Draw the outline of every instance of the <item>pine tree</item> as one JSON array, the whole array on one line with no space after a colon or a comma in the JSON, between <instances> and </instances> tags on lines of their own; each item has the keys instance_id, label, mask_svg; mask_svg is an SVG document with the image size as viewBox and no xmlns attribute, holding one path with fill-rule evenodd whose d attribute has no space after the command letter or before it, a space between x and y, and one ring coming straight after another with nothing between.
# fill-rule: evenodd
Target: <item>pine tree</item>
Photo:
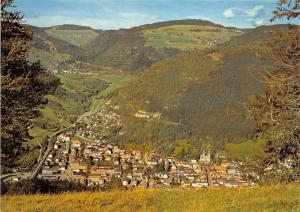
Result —
<instances>
[{"instance_id":1,"label":"pine tree","mask_svg":"<svg viewBox=\"0 0 300 212\"><path fill-rule=\"evenodd\" d=\"M43 96L55 89L59 82L55 77L43 70L39 62L29 63L26 58L27 50L26 44L32 37L31 32L21 24L22 18L21 14L10 9L13 4L13 0L2 0L1 3L1 85L1 146L2 172L9 167L13 167L17 158L25 150L22 147L22 142L29 138L28 129L30 125L30 120L38 115L37 107L41 104L47 103Z\"/></svg>"},{"instance_id":2,"label":"pine tree","mask_svg":"<svg viewBox=\"0 0 300 212\"><path fill-rule=\"evenodd\" d=\"M270 74L265 77L266 90L264 94L257 97L250 105L250 110L257 123L259 130L264 133L267 138L264 163L265 167L273 167L274 172L272 174L275 178L278 173L285 181L300 180L300 90L300 30L299 26L290 26L289 32L285 33L281 33L272 41L274 69ZM278 6L274 12L274 16L271 20L284 17L291 18L300 18L299 10L300 8L300 2L298 0L294 1L279 1ZM290 9L284 8L285 4L289 5Z\"/></svg>"}]
</instances>

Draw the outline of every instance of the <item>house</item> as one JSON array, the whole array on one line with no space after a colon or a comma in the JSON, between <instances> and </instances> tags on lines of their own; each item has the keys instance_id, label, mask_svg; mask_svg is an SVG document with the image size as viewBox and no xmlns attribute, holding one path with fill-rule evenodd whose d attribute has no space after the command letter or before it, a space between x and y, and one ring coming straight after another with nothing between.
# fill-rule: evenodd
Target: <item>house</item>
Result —
<instances>
[{"instance_id":1,"label":"house","mask_svg":"<svg viewBox=\"0 0 300 212\"><path fill-rule=\"evenodd\" d=\"M227 168L223 166L219 165L215 165L211 167L211 170L215 171L220 174L226 175L227 171Z\"/></svg>"},{"instance_id":2,"label":"house","mask_svg":"<svg viewBox=\"0 0 300 212\"><path fill-rule=\"evenodd\" d=\"M238 182L237 182L233 180L227 180L226 182L225 180L224 186L230 188L237 188L238 186Z\"/></svg>"},{"instance_id":3,"label":"house","mask_svg":"<svg viewBox=\"0 0 300 212\"><path fill-rule=\"evenodd\" d=\"M80 148L81 146L81 142L79 140L75 139L72 141L72 147L76 148Z\"/></svg>"},{"instance_id":4,"label":"house","mask_svg":"<svg viewBox=\"0 0 300 212\"><path fill-rule=\"evenodd\" d=\"M133 171L133 175L136 176L142 177L144 174L144 170L142 169L138 169Z\"/></svg>"},{"instance_id":5,"label":"house","mask_svg":"<svg viewBox=\"0 0 300 212\"><path fill-rule=\"evenodd\" d=\"M118 170L115 169L114 176L117 178L121 178L122 174L122 172Z\"/></svg>"},{"instance_id":6,"label":"house","mask_svg":"<svg viewBox=\"0 0 300 212\"><path fill-rule=\"evenodd\" d=\"M20 181L21 177L14 177L13 176L12 181L16 182Z\"/></svg>"},{"instance_id":7,"label":"house","mask_svg":"<svg viewBox=\"0 0 300 212\"><path fill-rule=\"evenodd\" d=\"M191 185L191 183L186 181L182 181L180 186L184 188L190 187Z\"/></svg>"},{"instance_id":8,"label":"house","mask_svg":"<svg viewBox=\"0 0 300 212\"><path fill-rule=\"evenodd\" d=\"M91 175L98 175L102 176L113 175L115 171L115 170L111 168L113 167L108 166L102 166L104 167L99 167L95 168L95 167L90 170Z\"/></svg>"},{"instance_id":9,"label":"house","mask_svg":"<svg viewBox=\"0 0 300 212\"><path fill-rule=\"evenodd\" d=\"M150 118L150 115L144 110L141 110L137 111L134 115L134 117L139 118Z\"/></svg>"},{"instance_id":10,"label":"house","mask_svg":"<svg viewBox=\"0 0 300 212\"><path fill-rule=\"evenodd\" d=\"M119 165L120 163L120 158L119 157L115 157L114 160L114 165Z\"/></svg>"},{"instance_id":11,"label":"house","mask_svg":"<svg viewBox=\"0 0 300 212\"><path fill-rule=\"evenodd\" d=\"M196 177L192 175L188 175L186 176L189 181L193 181L195 178Z\"/></svg>"},{"instance_id":12,"label":"house","mask_svg":"<svg viewBox=\"0 0 300 212\"><path fill-rule=\"evenodd\" d=\"M155 160L147 160L146 163L148 166L153 167L157 164L157 161Z\"/></svg>"},{"instance_id":13,"label":"house","mask_svg":"<svg viewBox=\"0 0 300 212\"><path fill-rule=\"evenodd\" d=\"M78 161L75 161L71 163L71 169L73 173L74 173L74 172L78 174L81 173L85 173L87 172L87 168L86 164Z\"/></svg>"},{"instance_id":14,"label":"house","mask_svg":"<svg viewBox=\"0 0 300 212\"><path fill-rule=\"evenodd\" d=\"M50 175L55 174L53 170L49 168L43 168L42 170L42 174L45 175Z\"/></svg>"},{"instance_id":15,"label":"house","mask_svg":"<svg viewBox=\"0 0 300 212\"><path fill-rule=\"evenodd\" d=\"M122 181L122 185L124 186L128 186L129 182L129 179L127 178L123 178Z\"/></svg>"},{"instance_id":16,"label":"house","mask_svg":"<svg viewBox=\"0 0 300 212\"><path fill-rule=\"evenodd\" d=\"M177 167L173 164L172 164L170 169L171 173L177 173Z\"/></svg>"},{"instance_id":17,"label":"house","mask_svg":"<svg viewBox=\"0 0 300 212\"><path fill-rule=\"evenodd\" d=\"M149 185L147 181L146 180L142 180L139 185L139 187L144 188L145 189L149 187Z\"/></svg>"},{"instance_id":18,"label":"house","mask_svg":"<svg viewBox=\"0 0 300 212\"><path fill-rule=\"evenodd\" d=\"M233 176L237 175L237 171L234 169L228 169L228 174L232 176Z\"/></svg>"},{"instance_id":19,"label":"house","mask_svg":"<svg viewBox=\"0 0 300 212\"><path fill-rule=\"evenodd\" d=\"M138 183L139 182L135 179L132 179L130 183L130 186L134 188L137 187Z\"/></svg>"},{"instance_id":20,"label":"house","mask_svg":"<svg viewBox=\"0 0 300 212\"><path fill-rule=\"evenodd\" d=\"M87 182L89 186L102 185L106 182L105 181L103 178L100 177L102 176L90 174L88 178L87 177Z\"/></svg>"},{"instance_id":21,"label":"house","mask_svg":"<svg viewBox=\"0 0 300 212\"><path fill-rule=\"evenodd\" d=\"M157 184L157 183L154 179L150 179L149 182L149 188L154 188Z\"/></svg>"},{"instance_id":22,"label":"house","mask_svg":"<svg viewBox=\"0 0 300 212\"><path fill-rule=\"evenodd\" d=\"M64 166L62 167L60 167L59 170L61 173L64 173L66 169Z\"/></svg>"},{"instance_id":23,"label":"house","mask_svg":"<svg viewBox=\"0 0 300 212\"><path fill-rule=\"evenodd\" d=\"M191 163L194 164L198 163L197 162L197 160L193 159L191 159Z\"/></svg>"},{"instance_id":24,"label":"house","mask_svg":"<svg viewBox=\"0 0 300 212\"><path fill-rule=\"evenodd\" d=\"M206 183L198 182L194 182L190 185L192 185L192 187L197 188L201 188L208 187L208 184Z\"/></svg>"},{"instance_id":25,"label":"house","mask_svg":"<svg viewBox=\"0 0 300 212\"><path fill-rule=\"evenodd\" d=\"M149 112L147 112L144 110L141 110L137 111L134 115L134 117L138 118L151 119L149 118L156 119L160 119L161 115L161 113L157 112L153 113Z\"/></svg>"},{"instance_id":26,"label":"house","mask_svg":"<svg viewBox=\"0 0 300 212\"><path fill-rule=\"evenodd\" d=\"M203 151L200 155L199 162L202 163L206 164L210 163L211 159L210 151Z\"/></svg>"}]
</instances>

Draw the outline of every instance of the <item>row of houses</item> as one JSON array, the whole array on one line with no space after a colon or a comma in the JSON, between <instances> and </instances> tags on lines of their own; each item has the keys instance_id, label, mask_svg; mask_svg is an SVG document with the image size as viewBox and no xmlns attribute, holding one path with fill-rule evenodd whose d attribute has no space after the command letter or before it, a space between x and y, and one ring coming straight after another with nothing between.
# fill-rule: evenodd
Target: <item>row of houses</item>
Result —
<instances>
[{"instance_id":1,"label":"row of houses","mask_svg":"<svg viewBox=\"0 0 300 212\"><path fill-rule=\"evenodd\" d=\"M145 153L136 150L132 151L126 151L115 145L110 144L106 141L81 141L74 139L72 142L71 159L71 165L72 175L78 177L89 186L103 185L115 178L120 179L123 186L131 188L140 187L146 188L149 187L154 188L169 187L183 187L206 188L210 186L220 186L233 187L248 186L249 184L244 178L243 173L239 170L238 163L231 161L228 162L224 160L221 164L217 164L211 165L211 154L209 151L200 153L199 160L184 161L180 161L173 157L164 158L155 152Z\"/></svg>"},{"instance_id":2,"label":"row of houses","mask_svg":"<svg viewBox=\"0 0 300 212\"><path fill-rule=\"evenodd\" d=\"M70 148L71 137L64 134L60 134L56 139L54 143L52 151L49 153L47 157L42 166L42 175L47 175L64 174L66 170L67 169L69 156Z\"/></svg>"},{"instance_id":3,"label":"row of houses","mask_svg":"<svg viewBox=\"0 0 300 212\"><path fill-rule=\"evenodd\" d=\"M121 129L122 125L120 115L116 112L119 110L118 106L110 106L111 102L107 101L105 105L96 113L88 117L88 123L86 123L84 127L80 128L77 132L78 135L82 137L87 137L96 140L104 140L102 139L108 136L106 135L110 135L117 132L117 134L123 135L124 133Z\"/></svg>"}]
</instances>

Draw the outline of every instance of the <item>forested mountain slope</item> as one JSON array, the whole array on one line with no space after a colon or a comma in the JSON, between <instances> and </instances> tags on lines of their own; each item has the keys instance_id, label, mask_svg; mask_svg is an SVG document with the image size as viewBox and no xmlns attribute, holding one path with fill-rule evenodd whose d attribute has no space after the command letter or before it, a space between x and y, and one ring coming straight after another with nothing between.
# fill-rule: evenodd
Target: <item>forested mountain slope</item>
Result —
<instances>
[{"instance_id":1,"label":"forested mountain slope","mask_svg":"<svg viewBox=\"0 0 300 212\"><path fill-rule=\"evenodd\" d=\"M234 38L229 42L219 47L201 51L189 51L181 53L156 63L142 73L138 79L119 91L113 98L113 102L120 107L119 113L122 114L125 134L118 141L125 145L135 145L144 148L150 147L168 154L182 154L176 147L181 147L181 150L191 152L196 149L205 148L210 145L222 150L224 143L240 142L252 136L255 130L255 125L247 116L246 104L250 97L258 93L263 92L264 88L261 82L263 75L271 70L272 61L270 56L272 52L267 42L274 36L274 32L285 32L288 26L284 25L267 27L260 27L243 35ZM153 114L162 114L156 116Z\"/></svg>"},{"instance_id":2,"label":"forested mountain slope","mask_svg":"<svg viewBox=\"0 0 300 212\"><path fill-rule=\"evenodd\" d=\"M234 28L227 28L208 21L196 20L179 20L177 21L170 21L140 26L129 29L111 30L96 30L86 27L71 25L65 25L42 28L28 26L33 32L33 40L30 45L31 49L29 56L32 60L39 59L44 66L51 70L61 69L66 70L65 66L59 64L71 64L77 61L94 65L99 66L112 68L134 73L140 71L158 61L183 51L197 49L204 49L219 45L227 41L233 36L239 35L243 33L242 31Z\"/></svg>"}]
</instances>

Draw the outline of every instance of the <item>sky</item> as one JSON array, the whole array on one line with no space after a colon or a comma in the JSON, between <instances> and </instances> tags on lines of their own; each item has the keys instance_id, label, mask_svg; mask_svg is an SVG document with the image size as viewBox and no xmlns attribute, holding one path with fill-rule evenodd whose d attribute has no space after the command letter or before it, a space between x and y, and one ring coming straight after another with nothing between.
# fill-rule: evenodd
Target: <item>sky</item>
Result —
<instances>
[{"instance_id":1,"label":"sky","mask_svg":"<svg viewBox=\"0 0 300 212\"><path fill-rule=\"evenodd\" d=\"M189 19L197 19L208 20L218 24L240 28L251 28L263 25L270 25L269 20L276 5L277 0L182 0L15 0L15 7L24 14L24 23L36 26L45 27L66 24L74 24L78 25L89 26L95 29L102 29L106 30L111 29L129 28L140 25L170 20ZM271 24L284 23L289 23L285 20L280 20Z\"/></svg>"}]
</instances>

